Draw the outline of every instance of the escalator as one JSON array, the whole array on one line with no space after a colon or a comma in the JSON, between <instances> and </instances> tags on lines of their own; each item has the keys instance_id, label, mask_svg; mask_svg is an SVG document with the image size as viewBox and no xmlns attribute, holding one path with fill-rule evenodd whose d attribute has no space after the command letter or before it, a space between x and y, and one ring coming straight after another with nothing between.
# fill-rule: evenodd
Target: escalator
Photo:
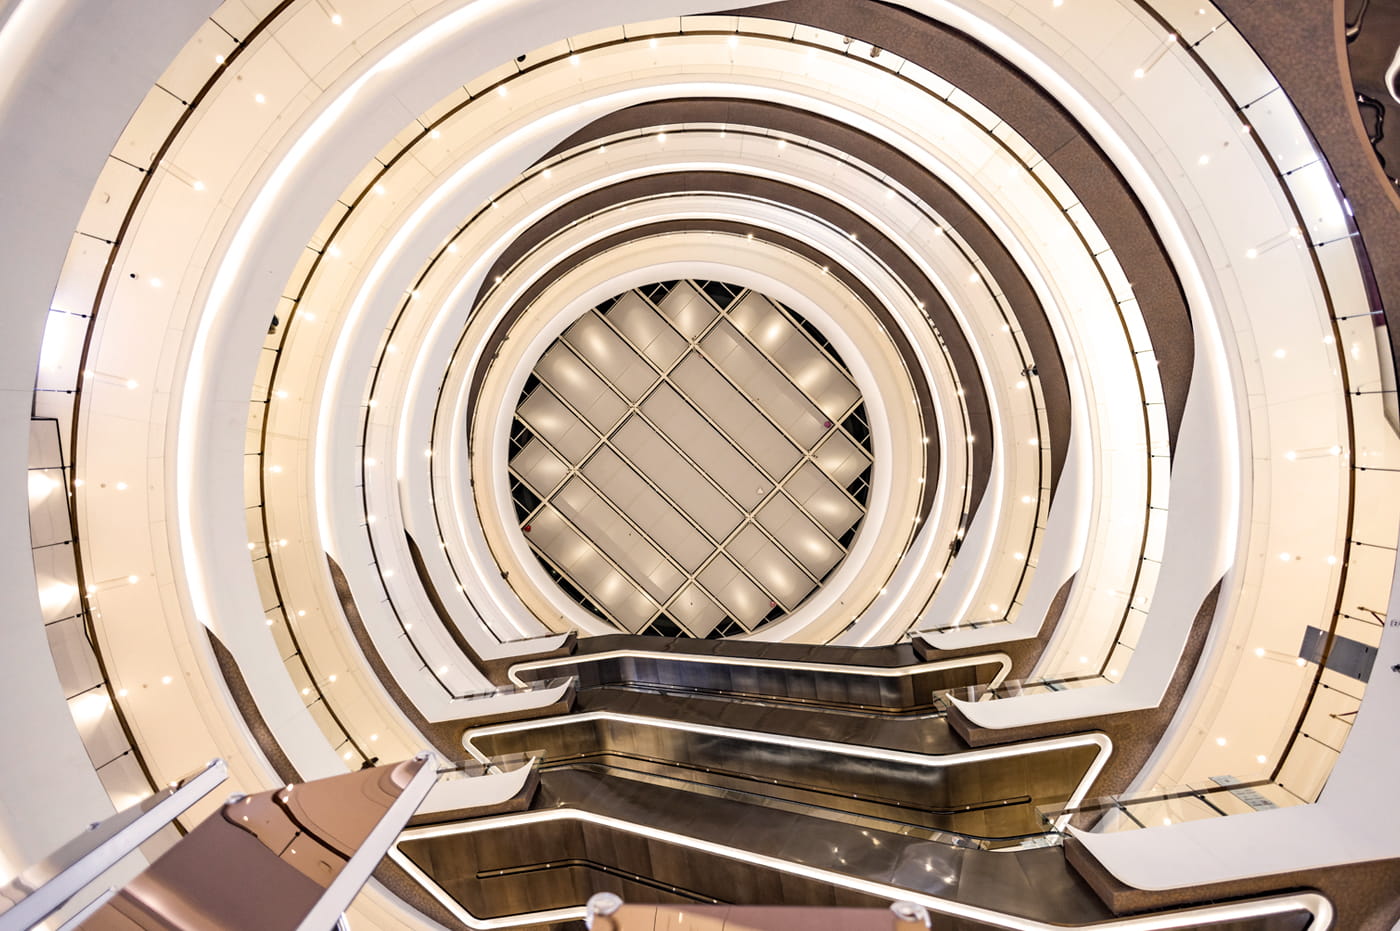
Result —
<instances>
[{"instance_id":1,"label":"escalator","mask_svg":"<svg viewBox=\"0 0 1400 931\"><path fill-rule=\"evenodd\" d=\"M656 638L619 635L584 639L572 655L521 662L510 668L509 679L521 685L561 676L575 676L581 691L597 689L627 690L683 698L713 698L897 717L933 713L935 696L946 690L993 686L1004 679L1012 666L1007 653L981 652L959 656L925 655L913 644L868 648L751 642L679 640L658 642Z\"/></svg>"},{"instance_id":2,"label":"escalator","mask_svg":"<svg viewBox=\"0 0 1400 931\"><path fill-rule=\"evenodd\" d=\"M1312 920L1304 902L1291 900L1182 913L1179 921L1147 924L1135 919L1115 920L1055 846L1002 852L940 843L911 834L873 829L748 803L572 769L545 772L531 811L408 830L395 850L395 861L436 894L461 923L471 927L580 927L581 905L595 891L613 891L632 903L755 903L879 908L898 897L929 907L937 929L1042 928L1070 926L1211 928L1220 931L1304 931Z\"/></svg>"},{"instance_id":3,"label":"escalator","mask_svg":"<svg viewBox=\"0 0 1400 931\"><path fill-rule=\"evenodd\" d=\"M462 743L478 759L525 752L537 758L540 786L527 811L414 828L402 836L393 859L465 927L581 927L582 903L598 891L614 892L630 903L767 904L880 908L897 898L927 906L938 929L1100 927L1120 929L1207 928L1223 931L1316 931L1313 916L1327 908L1314 894L1198 910L1172 918L1116 919L1065 856L1036 811L1084 795L1111 749L1100 733L973 749L948 727L933 697L936 689L1000 681L1010 663L985 655L929 670L909 645L835 655L818 648L755 644L696 647L690 640L684 654L633 649L627 643L593 644L581 653L512 669L511 677L579 675L580 686L573 714L469 729Z\"/></svg>"},{"instance_id":4,"label":"escalator","mask_svg":"<svg viewBox=\"0 0 1400 931\"><path fill-rule=\"evenodd\" d=\"M726 797L822 819L962 843L1015 842L1044 830L1036 810L1082 796L1108 755L1108 742L1099 734L1083 734L1003 747L920 753L778 733L604 711L581 711L565 716L469 729L463 743L479 759L524 752L538 757L544 775L568 770L628 781L671 786L695 796Z\"/></svg>"}]
</instances>

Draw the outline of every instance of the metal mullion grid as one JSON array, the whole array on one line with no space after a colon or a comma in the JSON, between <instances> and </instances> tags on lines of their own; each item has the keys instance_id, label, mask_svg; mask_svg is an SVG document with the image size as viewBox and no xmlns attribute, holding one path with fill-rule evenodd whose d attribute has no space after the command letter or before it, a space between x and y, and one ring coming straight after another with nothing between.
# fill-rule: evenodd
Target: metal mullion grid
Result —
<instances>
[{"instance_id":1,"label":"metal mullion grid","mask_svg":"<svg viewBox=\"0 0 1400 931\"><path fill-rule=\"evenodd\" d=\"M521 484L539 499L539 503L525 515L523 523L531 523L540 513L544 506L548 504L553 492L562 487L567 481L567 477L559 482L547 493L542 493L529 481L508 464L509 475ZM546 441L537 435L533 438L553 454L557 455ZM516 504L512 495L512 505Z\"/></svg>"},{"instance_id":2,"label":"metal mullion grid","mask_svg":"<svg viewBox=\"0 0 1400 931\"><path fill-rule=\"evenodd\" d=\"M747 516L748 510L740 502L733 498L725 487L713 479L708 471L682 449L640 408L663 384L669 387L689 404L689 398L670 381L669 374L686 359L694 348L693 341L688 340L677 330L663 312L640 290L633 290L635 294L651 307L661 322L687 343L687 350L681 353L670 366L663 370L602 314L597 315L612 331L660 376L631 410L633 415L646 425L678 455L693 467L697 473L739 511ZM743 521L721 541L717 539L694 520L684 508L651 480L647 472L636 467L626 453L611 442L610 437L604 440L609 448L647 482L657 494L669 503L699 532L716 548L688 580L730 616L723 600L717 596L699 579L699 575L721 554L728 556L725 546L750 521ZM790 610L763 582L752 575L741 563L729 558L731 564L776 606L783 605L786 610ZM718 314L701 332L698 338L702 338L724 315ZM606 376L594 369L595 373L606 381ZM733 446L733 442L720 431L725 440ZM771 479L766 471L759 468L760 473ZM674 596L666 602L668 606L675 600ZM801 567L810 579L811 573ZM592 369L589 363L583 359L585 365Z\"/></svg>"},{"instance_id":3,"label":"metal mullion grid","mask_svg":"<svg viewBox=\"0 0 1400 931\"><path fill-rule=\"evenodd\" d=\"M559 341L569 348L577 359L601 379L621 398L626 402L626 397L623 392L606 374L596 367L568 337L567 332L579 323L584 317L591 315L615 336L646 365L654 372L653 381L643 391L638 404L652 393L667 378L667 372L663 372L644 353L607 321L606 315L597 312L596 308L591 309L572 324L559 336ZM663 316L657 315L669 325ZM628 402L629 407L635 406Z\"/></svg>"},{"instance_id":4,"label":"metal mullion grid","mask_svg":"<svg viewBox=\"0 0 1400 931\"><path fill-rule=\"evenodd\" d=\"M873 459L868 450L845 430L843 425L846 419L850 417L855 408L862 405L865 401L859 389L843 370L848 382L856 389L858 398L842 412L838 419L833 419L831 428L817 440L805 454L804 459L809 456L833 434L839 432L845 434L866 457L869 462L873 463ZM699 347L697 339L695 348L696 352L702 355L719 374L733 387L771 423L780 430L789 441L798 449L802 451L802 445L798 443L756 402L726 376L722 368ZM729 319L728 309L721 309L720 316L728 322L732 330L749 345L759 353L784 377L796 387L796 382L792 375L761 347L750 339L747 334ZM771 312L787 317L774 303L765 296L750 289L743 289L731 303L731 307L751 295L763 301L769 308ZM829 532L804 506L789 495L789 500L830 539L844 551L848 549L840 544L840 540ZM831 484L839 489L854 503L861 508L862 518L868 509L853 497L844 487L840 485L819 466L816 467L823 473ZM803 328L794 324L794 328L801 332L818 350L826 358L831 359L811 338ZM698 287L694 289L708 298L709 296ZM821 408L813 402L813 407L825 415ZM676 390L684 395L677 386L673 385Z\"/></svg>"},{"instance_id":5,"label":"metal mullion grid","mask_svg":"<svg viewBox=\"0 0 1400 931\"><path fill-rule=\"evenodd\" d=\"M655 486L642 470L633 469L644 477L655 491L674 506L701 533L714 544L715 550L696 571L695 584L723 607L723 601L715 596L700 582L698 575L721 554L775 605L784 605L782 601L760 580L753 575L742 563L729 557L727 546L747 524L755 524L770 540L772 536L748 516L749 512L741 503L733 499L725 488L713 480L703 466L686 453L655 423L639 409L634 414L645 423L674 451L693 467L713 487L719 490L744 517L736 527L721 540L717 540L714 536L694 522L693 518L661 489ZM763 497L755 510L762 506L779 489L775 483L773 491ZM616 454L631 466L631 460L623 452L609 444ZM810 578L812 574L799 564L799 568ZM689 402L685 395L680 395L683 401ZM764 472L765 479L770 477Z\"/></svg>"},{"instance_id":6,"label":"metal mullion grid","mask_svg":"<svg viewBox=\"0 0 1400 931\"><path fill-rule=\"evenodd\" d=\"M567 579L575 589L588 598L589 602L602 617L620 630L628 630L596 596L551 557L541 549L531 544L531 551L540 562L546 563L551 570L562 578ZM654 605L656 601L635 583L630 576L603 554L598 554L627 579L629 583ZM589 538L561 512L556 508L555 513L566 523L587 540ZM654 621L658 615L653 614L637 630L643 629ZM535 513L540 513L538 508Z\"/></svg>"},{"instance_id":7,"label":"metal mullion grid","mask_svg":"<svg viewBox=\"0 0 1400 931\"><path fill-rule=\"evenodd\" d=\"M697 587L729 616L723 601L700 580L699 575L722 555L768 598L772 605L783 605L785 610L790 610L759 580L753 576L738 562L728 556L727 546L750 521L744 519L722 540L718 540L703 527L698 524L680 505L650 480L648 473L637 467L629 457L608 440L607 447L651 486L654 491L670 504L700 533L710 542L713 548L694 573L686 573L688 582ZM666 440L666 438L639 410L635 414ZM666 609L675 601L685 586L681 586L665 603ZM704 478L706 473L697 466L697 470Z\"/></svg>"},{"instance_id":8,"label":"metal mullion grid","mask_svg":"<svg viewBox=\"0 0 1400 931\"><path fill-rule=\"evenodd\" d=\"M621 459L640 476L651 488L674 506L674 502L652 483L643 471L636 469L629 458L609 442L608 435L604 434L572 405L544 378L537 373L540 385L552 395L593 432L600 439L580 459L578 464L570 467L569 476L579 480L603 500L631 527L675 569L683 576L699 585L699 583L686 568L678 563L665 547L661 546L648 532L613 502L611 496L603 492L583 471L583 467L601 450L606 448ZM631 581L633 577L612 559L606 553L591 536L575 524L561 511L555 506L555 511L567 522L611 565ZM562 461L568 463L570 457L564 455L543 436L532 429L535 438ZM664 600L657 600L642 588L643 593L654 603L669 605L684 587L683 585ZM560 482L549 496L541 496L541 507L547 503L551 503L553 497L567 484L567 479ZM609 381L580 358L584 365L604 380L611 390L616 390ZM713 538L691 520L691 525L707 539L713 542ZM511 468L511 473L528 486L528 482ZM689 521L689 516L682 510L677 508L678 512ZM712 593L700 586L710 598L714 598ZM709 558L701 566L708 565ZM625 423L625 417L618 424ZM718 599L714 599L719 604L723 605ZM641 588L634 580L633 584ZM629 410L636 411L629 406Z\"/></svg>"},{"instance_id":9,"label":"metal mullion grid","mask_svg":"<svg viewBox=\"0 0 1400 931\"><path fill-rule=\"evenodd\" d=\"M746 289L729 305L732 306L751 296L764 302L772 312L789 321L793 327L822 357L827 359L856 391L859 400L846 408L847 417L852 408L863 400L859 388L844 367L836 363L835 359L801 326L779 308L775 302L758 292ZM756 343L741 329L731 321L733 329L768 360L770 364L796 386L796 380L775 358ZM728 310L723 312L728 318ZM813 404L820 411L820 406Z\"/></svg>"},{"instance_id":10,"label":"metal mullion grid","mask_svg":"<svg viewBox=\"0 0 1400 931\"><path fill-rule=\"evenodd\" d=\"M706 418L710 425L731 447L735 449L768 480L772 487L751 509L738 505L747 517L745 522L754 526L782 552L816 585L820 582L809 568L800 560L794 557L781 542L776 539L756 518L757 513L778 494L782 493L782 485L789 478L808 460L805 456L799 458L796 464L785 473L781 479L774 478L767 470L758 465L739 444L716 424ZM703 416L703 412L690 397L677 386L668 382L670 386L683 401ZM789 496L784 495L788 500L805 513L804 509ZM816 526L829 537L824 528L817 522ZM736 530L728 539L731 539L740 531ZM687 460L694 462L687 455ZM766 587L759 585L766 591ZM749 574L745 569L745 575Z\"/></svg>"},{"instance_id":11,"label":"metal mullion grid","mask_svg":"<svg viewBox=\"0 0 1400 931\"><path fill-rule=\"evenodd\" d=\"M779 311L810 344L834 364L853 385L854 383L851 373L844 362L834 355L834 350L819 342L796 318L796 311L768 298L764 295L756 295L764 298ZM810 326L814 326L804 316L800 318Z\"/></svg>"},{"instance_id":12,"label":"metal mullion grid","mask_svg":"<svg viewBox=\"0 0 1400 931\"><path fill-rule=\"evenodd\" d=\"M757 513L778 494L782 493L782 485L805 463L809 461L805 455L799 457L798 461L780 478L776 478L767 470L757 463L737 441L709 418L705 417L710 426L734 449L746 460L759 471L762 476L773 486L751 509L738 505L745 514L747 518L746 522L754 526L798 567L801 572L812 581L815 587L820 581L803 561L794 556L773 534L756 519ZM703 417L705 416L701 407L696 404L694 400L677 385L668 381L668 385L682 400ZM805 514L805 509L790 496L784 495L792 504ZM830 539L830 534L814 519L813 523ZM699 353L698 346L692 346L692 352ZM740 394L747 400L747 395ZM838 546L840 542L833 540ZM686 455L687 460L693 461ZM807 514L809 520L813 519ZM730 534L731 538L736 534Z\"/></svg>"},{"instance_id":13,"label":"metal mullion grid","mask_svg":"<svg viewBox=\"0 0 1400 931\"><path fill-rule=\"evenodd\" d=\"M844 421L852 415L856 408L864 404L864 400L862 396L845 410L839 421L835 421L832 429L819 442L817 446L824 444L830 437L839 433L849 441L864 458L867 463L867 469L874 465L873 455L844 428ZM831 484L853 503L862 510L862 518L868 507L857 500L847 487L840 484L831 476L826 474L825 470L818 466Z\"/></svg>"},{"instance_id":14,"label":"metal mullion grid","mask_svg":"<svg viewBox=\"0 0 1400 931\"><path fill-rule=\"evenodd\" d=\"M611 497L605 494L581 472L583 465L605 447L625 463L657 494L674 507L681 516L715 548L711 555L705 558L695 573L691 573L673 559L667 550L656 542L651 536L622 511L614 506L615 510L670 562L675 568L728 614L724 601L700 581L697 575L710 565L719 554L728 555L724 547L744 527L744 521L722 541L718 540L691 517L685 509L652 481L646 471L637 467L633 461L626 453L611 442L611 433L604 435L599 429L571 404L543 377L536 371L535 376L542 386L592 431L601 438L582 458L578 466L570 468L570 474L575 475L603 499L611 502ZM707 471L678 448L663 431L640 410L641 406L663 383L677 390L669 381L667 374L687 356L688 352L682 354L671 367L661 374L661 378L654 382L636 405L629 405L629 412L645 423L694 467L698 473L723 494L742 513L748 513L739 502L731 498L721 485L709 478ZM775 605L783 604L769 588L752 575L739 563L731 559L731 563ZM571 344L565 344L576 359L598 377L621 398L625 400L622 394L605 374L599 371L586 359L574 351ZM568 463L569 457L565 456L543 437L531 429L535 436L543 445L564 462ZM686 586L682 586L665 601L665 606L669 606ZM662 371L644 355L638 353L654 371ZM595 548L600 549L586 534L582 534ZM658 313L659 317L669 325L663 314ZM560 482L555 491L561 488L567 482ZM627 418L623 418L613 430L625 422ZM549 497L542 497L542 504L548 502ZM810 578L811 574L801 567ZM677 391L684 400L685 396ZM638 291L639 296L646 298Z\"/></svg>"},{"instance_id":15,"label":"metal mullion grid","mask_svg":"<svg viewBox=\"0 0 1400 931\"><path fill-rule=\"evenodd\" d=\"M661 546L656 547L669 562L686 576L687 582L681 585L669 596L661 602L658 612L651 617L647 623L653 622L663 613L670 617L673 623L683 626L670 615L669 608L689 584L693 584L725 612L727 617L732 617L722 600L699 580L698 575L706 569L722 552L721 546L714 539L711 535L692 521L692 525L710 541L714 547L709 556L705 558L695 572L691 573L672 560L669 554ZM540 504L527 515L527 522L533 521L541 512L546 505L550 505L563 521L568 524L586 540L619 572L631 579L631 575L624 570L612 560L606 556L585 532L556 507L551 504L550 499L553 494L541 494L537 488L511 468L511 474L540 498ZM573 584L581 591L587 593L586 586L582 585L552 559L532 545L532 550L536 551L540 557L546 560L560 575L570 579ZM568 460L542 436L535 434L535 438L547 449L563 461ZM623 626L607 611L606 606L598 603L596 599L590 598L598 610L606 615L607 619L619 627ZM641 475L643 475L622 452L608 443L607 447L615 454ZM580 478L601 497L611 501L609 497L604 495L585 477L579 474ZM567 483L567 479L556 484L554 491L559 490ZM643 589L644 596L655 603L659 602ZM757 586L768 595L770 601L774 601L772 594L761 586ZM602 448L602 443L590 453L590 457L598 450ZM644 538L655 545L648 535L643 531ZM623 514L624 519L631 525L636 525ZM570 468L571 475L579 470ZM689 520L689 516L682 511L682 515ZM666 498L674 507L676 503ZM662 493L660 489L655 489L658 493ZM634 587L639 587L633 580Z\"/></svg>"},{"instance_id":16,"label":"metal mullion grid","mask_svg":"<svg viewBox=\"0 0 1400 931\"><path fill-rule=\"evenodd\" d=\"M796 450L803 451L803 445L795 440L783 426L775 421L773 416L759 404L742 388L733 381L701 345L704 336L697 338L692 345L691 351L705 360L720 376L732 388L771 425L780 432L783 436ZM727 315L721 312L718 319L728 323L731 329L747 342L747 337L736 327L728 321ZM672 384L675 389L681 392L680 386ZM707 328L705 336L709 335L711 328ZM769 357L759 349L765 358Z\"/></svg>"},{"instance_id":17,"label":"metal mullion grid","mask_svg":"<svg viewBox=\"0 0 1400 931\"><path fill-rule=\"evenodd\" d=\"M703 572L721 555L727 555L724 551L722 542L718 541L702 527L694 523L686 513L677 506L678 511L688 520L689 520L694 528L705 536L711 543L713 548L710 554L705 558L697 569L692 573L687 571L682 567L678 567L686 576L687 582L678 587L674 593L664 600L657 615L653 615L649 622L654 620L662 613L666 614L672 621L680 626L684 626L671 615L669 608L676 600L688 585L693 585L698 589L717 606L724 611L726 616L732 619L737 623L742 623L730 613L723 600L712 591L700 580L699 575ZM541 495L537 488L522 476L517 473L512 469L511 474L540 498L540 504L528 514L527 522L533 521L539 515L546 505L550 505L550 498L553 495ZM749 576L747 572L739 565L731 560L729 561L766 595L772 603L779 604L773 594L766 589L761 583ZM548 558L544 553L539 554L548 561L560 575L570 578L580 591L584 591L586 587L580 584L567 572L557 565L553 560ZM645 477L645 473L635 467L630 459L618 449L610 444L606 445L620 458L641 475ZM592 543L586 534L564 514L555 506L554 511L567 523ZM551 450L552 454L564 458L543 438L537 435L536 438L546 448ZM667 496L660 489L653 486L654 490L663 495L668 502L675 506L675 502ZM595 603L595 606L606 614L607 612L605 606ZM557 483L554 490L561 489L567 480ZM671 556L659 547L657 547L669 561ZM607 560L622 573L622 569L610 560ZM617 625L617 620L609 615L608 619ZM595 492L599 490L589 483L590 487L594 487ZM644 591L648 598L651 598L650 594ZM726 539L727 540L734 535L731 533ZM738 529L742 529L743 524L741 523ZM678 565L673 562L672 565Z\"/></svg>"},{"instance_id":18,"label":"metal mullion grid","mask_svg":"<svg viewBox=\"0 0 1400 931\"><path fill-rule=\"evenodd\" d=\"M737 443L697 406L681 388L671 380L672 373L693 353L700 353L698 345L726 316L708 296L689 279L683 279L677 282L677 286L684 284L716 310L714 317L709 321L693 339L688 338L678 330L660 306L639 289L634 289L633 293L653 309L659 320L686 343L687 350L681 353L671 365L663 371L648 359L654 370L661 372L661 381L651 387L646 396L636 405L635 414L644 422L683 459L690 464L737 509L747 517L752 512L736 499L732 497L727 489L710 477L709 471L677 445L666 432L641 409L643 403L663 384L667 386L689 405L743 458L773 485L775 492L780 486L767 471L754 460L741 445ZM750 582L767 596L773 605L784 605L761 580L759 580L741 563L729 558L730 563L736 567ZM716 543L717 547L728 558L724 545L734 538L746 523L752 523L783 552L791 559L791 554L760 525L751 520L740 522L740 526L729 534L722 543ZM808 569L797 560L793 560L805 575L815 583L820 584ZM771 498L772 491L753 508L754 513L767 501ZM667 500L671 500L662 490L658 488L644 475L649 484ZM630 341L614 328L614 331L630 345ZM707 538L713 539L703 528L699 528ZM676 288L667 291L667 297L674 293ZM712 557L706 560L704 566L713 561ZM619 450L614 450L625 459L625 455ZM723 607L723 601L714 599L719 604ZM677 508L685 515L684 508ZM700 587L709 594L708 589Z\"/></svg>"},{"instance_id":19,"label":"metal mullion grid","mask_svg":"<svg viewBox=\"0 0 1400 931\"><path fill-rule=\"evenodd\" d=\"M726 314L721 310L715 320L691 344L690 352L705 360L717 374L789 442L800 453L798 462L785 473L781 479L775 478L767 469L762 466L732 437L720 426L707 417L714 429L719 433L775 486L753 509L754 514L777 493L787 481L805 462L810 461L807 456L811 451L803 452L803 445L795 441L781 425L777 424L769 414L745 391L731 380L725 373L703 349L700 344L705 337L722 320L729 322ZM806 565L792 554L785 546L763 527L755 521L755 525L817 585L821 582ZM784 496L826 536L839 546L839 542L798 502L797 503L791 496ZM671 382L668 377L667 382L690 406L703 415L702 409L678 384ZM730 323L730 327L747 340L739 330ZM696 292L702 294L708 302L708 295L704 295L697 287ZM837 429L834 423L831 430ZM764 358L769 358L765 352ZM680 361L684 361L684 355Z\"/></svg>"},{"instance_id":20,"label":"metal mullion grid","mask_svg":"<svg viewBox=\"0 0 1400 931\"><path fill-rule=\"evenodd\" d=\"M558 483L550 494L542 494L523 476L507 464L510 475L523 484L540 498L540 504L527 515L526 523L533 521L548 504L556 515L592 547L594 553L621 575L651 603L658 606L658 612L653 614L642 627L653 622L661 611L658 601L596 543L590 535L575 523L561 510L552 504L553 495L567 485L570 478L577 478L602 499L612 505L611 498L603 494L582 472L582 466L607 444L592 423L585 418L542 378L537 375L539 386L536 390L545 389L600 438L583 457L579 465L569 467L568 475ZM555 572L567 579L581 592L589 596L589 600L607 620L622 629L627 629L587 588L537 546L531 543L531 549L539 559L548 562ZM638 531L673 566L685 574L685 570L681 567L638 526L613 505L613 510ZM531 427L533 438L552 454L567 464L570 460L545 437ZM674 595L664 602L669 604ZM528 420L520 419L530 427Z\"/></svg>"}]
</instances>

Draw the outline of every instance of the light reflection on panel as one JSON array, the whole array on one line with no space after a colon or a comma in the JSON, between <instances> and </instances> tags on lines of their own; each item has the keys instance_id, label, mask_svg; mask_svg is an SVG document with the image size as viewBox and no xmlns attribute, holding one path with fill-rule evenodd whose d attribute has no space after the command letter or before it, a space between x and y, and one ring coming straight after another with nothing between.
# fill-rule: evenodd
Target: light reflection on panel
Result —
<instances>
[{"instance_id":1,"label":"light reflection on panel","mask_svg":"<svg viewBox=\"0 0 1400 931\"><path fill-rule=\"evenodd\" d=\"M627 421L612 439L615 446L677 504L714 540L724 540L739 523L743 515L715 485L673 448L641 418L633 417Z\"/></svg>"},{"instance_id":2,"label":"light reflection on panel","mask_svg":"<svg viewBox=\"0 0 1400 931\"><path fill-rule=\"evenodd\" d=\"M686 351L686 342L654 309L635 293L629 292L607 311L606 319L659 369L666 370Z\"/></svg>"},{"instance_id":3,"label":"light reflection on panel","mask_svg":"<svg viewBox=\"0 0 1400 931\"><path fill-rule=\"evenodd\" d=\"M673 372L673 380L733 441L742 446L755 461L772 476L779 477L786 474L800 459L798 450L711 365L698 356L689 356Z\"/></svg>"},{"instance_id":4,"label":"light reflection on panel","mask_svg":"<svg viewBox=\"0 0 1400 931\"><path fill-rule=\"evenodd\" d=\"M800 604L843 559L861 516L870 462L860 395L823 334L792 311L738 285L717 281L654 282L604 302L576 318L540 357L526 386L511 436L511 492L526 539L568 593L591 610L600 611L624 628L668 635L726 636L780 616Z\"/></svg>"}]
</instances>

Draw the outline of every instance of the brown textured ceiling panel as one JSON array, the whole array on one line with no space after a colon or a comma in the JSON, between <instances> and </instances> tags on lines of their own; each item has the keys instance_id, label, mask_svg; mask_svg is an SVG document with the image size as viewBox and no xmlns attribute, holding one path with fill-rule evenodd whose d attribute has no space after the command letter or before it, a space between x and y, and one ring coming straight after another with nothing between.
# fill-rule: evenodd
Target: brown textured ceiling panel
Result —
<instances>
[{"instance_id":1,"label":"brown textured ceiling panel","mask_svg":"<svg viewBox=\"0 0 1400 931\"><path fill-rule=\"evenodd\" d=\"M1159 360L1170 438L1174 447L1194 362L1190 314L1179 281L1144 211L1121 174L1078 124L1042 87L1001 57L964 34L911 11L871 0L787 0L730 12L740 15L804 24L860 39L917 63L954 84L991 109L1039 151L1075 193L1108 240L1132 284Z\"/></svg>"},{"instance_id":2,"label":"brown textured ceiling panel","mask_svg":"<svg viewBox=\"0 0 1400 931\"><path fill-rule=\"evenodd\" d=\"M1057 341L1044 309L1026 277L999 238L970 206L919 162L884 141L821 115L767 102L713 98L657 101L617 111L579 130L547 156L545 160L595 140L651 127L684 123L708 123L776 130L820 143L851 156L878 174L888 175L934 209L961 236L995 279L1025 336L1037 369L1047 419L1052 466L1048 486L1053 493L1063 466L1071 425L1069 390ZM513 261L530 243L523 237L507 249L500 264Z\"/></svg>"},{"instance_id":3,"label":"brown textured ceiling panel","mask_svg":"<svg viewBox=\"0 0 1400 931\"><path fill-rule=\"evenodd\" d=\"M862 243L926 300L931 315L944 333L956 374L964 388L971 432L989 436L992 428L984 387L977 375L975 358L952 314L914 264L877 230L845 209L810 192L763 178L717 172L677 172L648 176L592 192L565 205L518 238L511 249L537 243L580 218L611 205L644 197L666 196L690 192L716 192L777 201L817 215L841 229L858 233ZM818 265L829 265L833 272L883 323L900 353L912 367L916 358L913 348L878 299L828 255L799 240L756 229L755 235L794 251ZM550 283L588 257L632 239L659 234L654 224L594 243L583 253L572 255L539 281L515 304L490 337L482 358L489 358L510 327ZM969 514L974 513L985 491L991 468L991 444L974 444ZM933 441L929 444L926 469L930 475L937 473L938 444L932 429L938 413L927 385L917 378L914 382L920 409ZM665 232L680 229L728 230L743 234L752 227L706 221L698 224L667 226ZM474 372L467 410L473 410L485 371ZM509 268L506 256L486 275L489 282ZM919 511L926 517L928 500Z\"/></svg>"}]
</instances>

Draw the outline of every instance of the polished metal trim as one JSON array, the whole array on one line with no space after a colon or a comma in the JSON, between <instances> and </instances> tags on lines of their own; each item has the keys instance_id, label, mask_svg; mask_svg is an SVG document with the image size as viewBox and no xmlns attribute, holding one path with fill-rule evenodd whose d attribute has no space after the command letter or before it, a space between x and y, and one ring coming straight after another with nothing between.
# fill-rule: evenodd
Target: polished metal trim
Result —
<instances>
[{"instance_id":1,"label":"polished metal trim","mask_svg":"<svg viewBox=\"0 0 1400 931\"><path fill-rule=\"evenodd\" d=\"M297 926L297 931L323 931L327 928L336 928L342 916L383 859L384 854L396 846L399 832L424 801L438 778L438 757L425 750L412 759L420 765L398 796L379 818L375 825L319 897L315 905Z\"/></svg>"},{"instance_id":2,"label":"polished metal trim","mask_svg":"<svg viewBox=\"0 0 1400 931\"><path fill-rule=\"evenodd\" d=\"M662 652L633 649L620 649L593 654L565 656L513 664L508 671L508 680L524 689L527 684L519 677L522 671L581 665L586 662L632 658L762 668L867 676L874 678L895 678L919 673L995 663L1000 667L988 685L988 689L994 689L1004 681L1011 668L1011 659L1008 654L999 652L954 658L894 667L869 666L820 662L788 661L763 658Z\"/></svg>"},{"instance_id":3,"label":"polished metal trim","mask_svg":"<svg viewBox=\"0 0 1400 931\"><path fill-rule=\"evenodd\" d=\"M67 863L53 863L54 874L30 888L24 872L0 891L0 908L13 893L21 895L0 914L0 931L23 931L34 926L62 907L84 888L137 849L141 845L228 778L227 764L221 759L214 759L180 785L165 789L166 797L154 802L155 795L137 803L136 807L148 804L144 811L124 810L90 827L91 837L80 835L52 855L50 860L67 859ZM42 862L26 872L42 872L48 864ZM81 845L88 849L77 850L67 849Z\"/></svg>"},{"instance_id":4,"label":"polished metal trim","mask_svg":"<svg viewBox=\"0 0 1400 931\"><path fill-rule=\"evenodd\" d=\"M901 900L922 906L932 913L964 918L1013 931L1052 931L1063 927L999 912L844 874L577 809L550 809L476 819L467 822L410 829L400 835L399 842L467 834L506 827L556 821L578 821L600 825L625 833L650 837L676 846L800 876L886 900ZM1079 927L1109 931L1162 931L1200 927L1204 923L1305 911L1313 915L1306 931L1326 931L1332 926L1334 911L1330 902L1319 893L1297 893L1264 899L1209 906L1170 913L1111 920ZM452 914L471 929L499 929L584 919L586 905L482 920L470 913L394 845L388 855Z\"/></svg>"}]
</instances>

